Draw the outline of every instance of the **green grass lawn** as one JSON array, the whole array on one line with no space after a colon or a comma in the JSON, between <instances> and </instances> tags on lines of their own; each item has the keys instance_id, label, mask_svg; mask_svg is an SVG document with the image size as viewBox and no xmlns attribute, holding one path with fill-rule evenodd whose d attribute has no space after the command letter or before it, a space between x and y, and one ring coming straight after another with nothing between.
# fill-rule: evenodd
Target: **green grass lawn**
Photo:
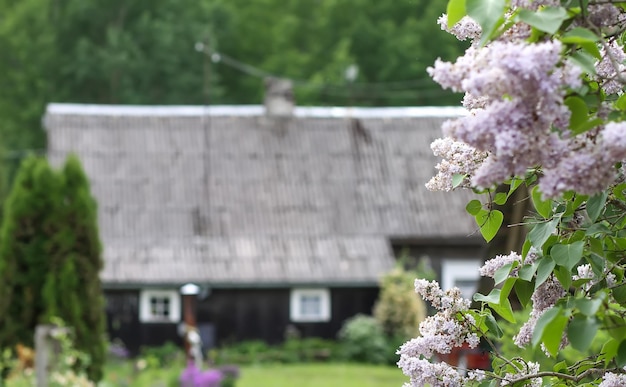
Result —
<instances>
[{"instance_id":1,"label":"green grass lawn","mask_svg":"<svg viewBox=\"0 0 626 387\"><path fill-rule=\"evenodd\" d=\"M336 387L401 387L403 383L408 382L408 378L402 374L401 370L395 367L352 364L302 364L290 365L278 364L274 365L246 366L241 368L241 376L237 383L237 387Z\"/></svg>"},{"instance_id":2,"label":"green grass lawn","mask_svg":"<svg viewBox=\"0 0 626 387\"><path fill-rule=\"evenodd\" d=\"M400 387L408 380L397 367L381 366L355 364L309 363L311 364L265 364L254 366L244 366L240 368L241 373L235 387L379 387ZM105 379L99 386L106 387L169 387L178 385L178 380L181 370L178 366L169 368L149 369L135 373L131 371L130 365L107 367Z\"/></svg>"}]
</instances>

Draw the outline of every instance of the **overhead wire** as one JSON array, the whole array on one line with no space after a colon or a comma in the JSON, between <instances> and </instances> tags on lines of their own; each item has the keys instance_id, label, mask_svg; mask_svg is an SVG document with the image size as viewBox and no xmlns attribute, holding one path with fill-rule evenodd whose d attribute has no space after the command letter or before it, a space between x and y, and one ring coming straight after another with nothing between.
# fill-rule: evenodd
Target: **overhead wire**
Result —
<instances>
[{"instance_id":1,"label":"overhead wire","mask_svg":"<svg viewBox=\"0 0 626 387\"><path fill-rule=\"evenodd\" d=\"M195 49L211 57L212 63L220 63L253 77L260 78L273 77L289 79L293 82L294 87L302 89L315 90L322 94L335 97L377 99L391 98L400 99L414 99L420 97L439 98L450 97L453 93L437 88L418 88L424 86L435 86L431 79L413 79L401 81L361 83L353 82L338 84L322 83L304 79L296 79L291 77L279 75L259 68L251 64L240 61L224 53L205 49L203 45L201 47L197 44Z\"/></svg>"}]
</instances>

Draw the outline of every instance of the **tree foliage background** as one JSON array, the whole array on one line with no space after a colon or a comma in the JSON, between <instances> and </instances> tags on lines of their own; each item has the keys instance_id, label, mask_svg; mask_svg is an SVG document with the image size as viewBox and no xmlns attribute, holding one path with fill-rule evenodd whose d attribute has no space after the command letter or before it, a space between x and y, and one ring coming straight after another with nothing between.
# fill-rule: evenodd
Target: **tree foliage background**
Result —
<instances>
[{"instance_id":1,"label":"tree foliage background","mask_svg":"<svg viewBox=\"0 0 626 387\"><path fill-rule=\"evenodd\" d=\"M364 0L262 0L258 1L226 0L204 0L189 2L170 0L140 1L66 0L0 0L0 51L0 135L5 164L15 165L23 149L45 149L45 137L40 124L45 104L52 102L135 104L253 104L262 102L262 80L222 62L213 63L209 56L195 50L196 43L201 42L208 48L273 74L296 79L296 103L304 105L393 105L448 104L459 99L437 89L424 70L437 57L451 58L460 53L462 45L444 34L435 34L439 28L433 20L444 11L445 3L423 0L388 3ZM359 73L351 89L346 88L345 69L352 64L359 66Z\"/></svg>"},{"instance_id":2,"label":"tree foliage background","mask_svg":"<svg viewBox=\"0 0 626 387\"><path fill-rule=\"evenodd\" d=\"M96 204L90 193L88 181L77 158L70 156L61 171L52 170L46 159L33 156L24 160L17 174L15 183L7 201L0 231L0 305L0 348L14 348L17 343L32 347L35 328L38 324L51 323L58 318L72 328L75 348L89 356L89 364L76 364L85 368L90 379L96 381L101 379L106 347L104 305L99 274L102 267L101 248L98 231Z\"/></svg>"}]
</instances>

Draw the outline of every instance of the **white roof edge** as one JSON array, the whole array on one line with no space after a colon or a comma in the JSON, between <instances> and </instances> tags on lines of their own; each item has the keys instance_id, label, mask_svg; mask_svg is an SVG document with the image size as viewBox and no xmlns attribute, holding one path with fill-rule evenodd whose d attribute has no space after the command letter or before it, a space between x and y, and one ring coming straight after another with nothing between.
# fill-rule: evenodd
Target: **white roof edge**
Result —
<instances>
[{"instance_id":1,"label":"white roof edge","mask_svg":"<svg viewBox=\"0 0 626 387\"><path fill-rule=\"evenodd\" d=\"M59 103L49 103L46 110L46 115L93 115L116 116L177 116L181 117L190 116L264 116L265 110L262 105L228 105L194 106L159 105L148 106L134 105L103 105ZM311 117L324 118L333 117L376 118L455 117L467 114L465 109L461 107L418 107L295 107L293 116L300 117Z\"/></svg>"}]
</instances>

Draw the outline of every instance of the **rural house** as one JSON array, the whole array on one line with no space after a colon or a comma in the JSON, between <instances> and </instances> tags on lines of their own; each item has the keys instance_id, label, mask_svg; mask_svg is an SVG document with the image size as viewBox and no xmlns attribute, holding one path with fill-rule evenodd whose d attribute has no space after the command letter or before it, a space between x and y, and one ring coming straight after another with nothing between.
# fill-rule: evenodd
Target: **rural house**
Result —
<instances>
[{"instance_id":1,"label":"rural house","mask_svg":"<svg viewBox=\"0 0 626 387\"><path fill-rule=\"evenodd\" d=\"M445 286L457 285L471 292L484 248L472 218L463 211L468 198L464 193L441 194L427 191L423 185L434 174L437 161L428 145L440 135L440 125L445 119L462 113L456 108L357 108L301 107L269 103L264 106L130 106L49 104L44 120L48 138L48 156L58 166L71 151L80 156L99 206L99 221L105 264L102 276L106 294L110 339L120 339L134 352L142 345L159 345L169 340L180 342L179 327L182 317L180 286L192 282L200 287L195 314L206 345L245 339L263 339L269 342L281 341L288 329L297 329L302 336L335 337L344 320L358 313L370 313L378 294L378 279L394 265L396 253L407 246L413 255L429 257Z\"/></svg>"}]
</instances>

